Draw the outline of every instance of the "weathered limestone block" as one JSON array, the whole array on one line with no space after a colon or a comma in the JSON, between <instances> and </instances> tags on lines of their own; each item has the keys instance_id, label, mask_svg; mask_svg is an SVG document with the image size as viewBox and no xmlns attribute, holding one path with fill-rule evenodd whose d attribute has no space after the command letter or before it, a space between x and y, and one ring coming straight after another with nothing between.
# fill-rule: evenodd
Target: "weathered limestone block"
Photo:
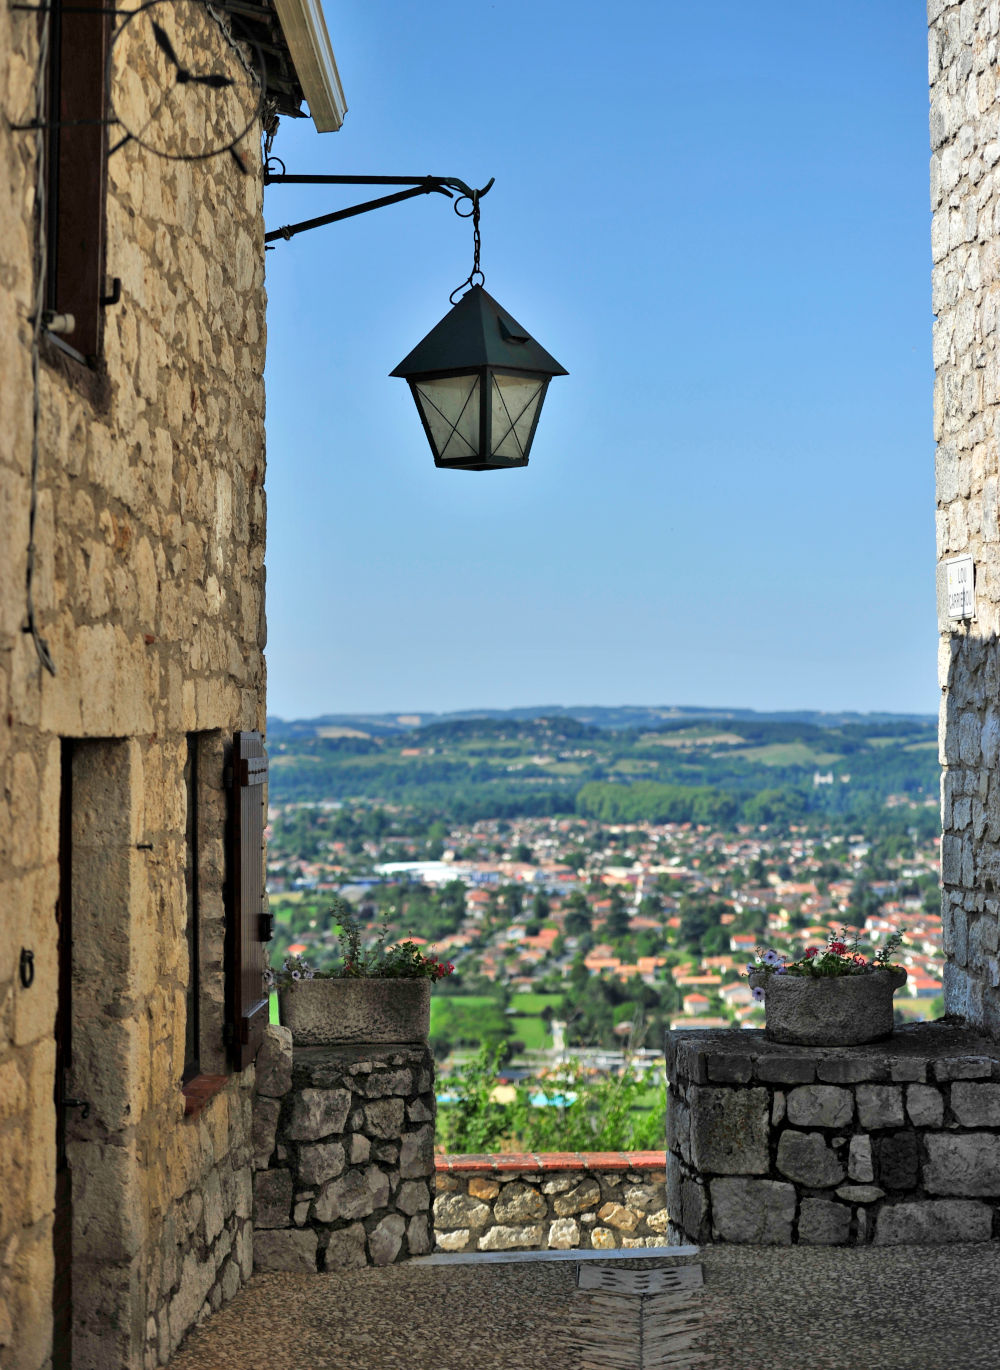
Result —
<instances>
[{"instance_id":1,"label":"weathered limestone block","mask_svg":"<svg viewBox=\"0 0 1000 1370\"><path fill-rule=\"evenodd\" d=\"M734 1090L694 1086L691 1090L691 1145L692 1165L702 1173L743 1174L767 1174L770 1164L768 1150L768 1092L762 1088Z\"/></svg>"},{"instance_id":2,"label":"weathered limestone block","mask_svg":"<svg viewBox=\"0 0 1000 1370\"><path fill-rule=\"evenodd\" d=\"M376 1100L366 1105L364 1111L364 1130L370 1137L387 1140L398 1138L402 1132L404 1124L404 1100L399 1097L385 1097Z\"/></svg>"},{"instance_id":3,"label":"weathered limestone block","mask_svg":"<svg viewBox=\"0 0 1000 1370\"><path fill-rule=\"evenodd\" d=\"M260 1095L273 1098L281 1098L290 1090L292 1082L292 1035L290 1029L272 1023L267 1029L256 1059L256 1092Z\"/></svg>"},{"instance_id":4,"label":"weathered limestone block","mask_svg":"<svg viewBox=\"0 0 1000 1370\"><path fill-rule=\"evenodd\" d=\"M624 1196L625 1202L631 1209L644 1213L662 1206L663 1200L663 1189L653 1184L633 1184L626 1188Z\"/></svg>"},{"instance_id":5,"label":"weathered limestone block","mask_svg":"<svg viewBox=\"0 0 1000 1370\"><path fill-rule=\"evenodd\" d=\"M328 1270L363 1267L367 1265L365 1229L359 1221L348 1226L330 1232L325 1246L325 1265Z\"/></svg>"},{"instance_id":6,"label":"weathered limestone block","mask_svg":"<svg viewBox=\"0 0 1000 1370\"><path fill-rule=\"evenodd\" d=\"M924 1169L924 1184L929 1193L955 1195L1000 1196L1000 1136L984 1133L951 1135L929 1133L925 1139L928 1159Z\"/></svg>"},{"instance_id":7,"label":"weathered limestone block","mask_svg":"<svg viewBox=\"0 0 1000 1370\"><path fill-rule=\"evenodd\" d=\"M307 1185L321 1185L342 1173L345 1165L345 1155L344 1146L338 1141L299 1147L297 1175L300 1183Z\"/></svg>"},{"instance_id":8,"label":"weathered limestone block","mask_svg":"<svg viewBox=\"0 0 1000 1370\"><path fill-rule=\"evenodd\" d=\"M817 1076L821 1082L837 1085L853 1084L863 1081L874 1081L885 1080L889 1078L888 1064L884 1058L873 1056L844 1055L817 1062Z\"/></svg>"},{"instance_id":9,"label":"weathered limestone block","mask_svg":"<svg viewBox=\"0 0 1000 1370\"><path fill-rule=\"evenodd\" d=\"M850 1090L829 1085L809 1085L793 1089L787 1094L786 1113L788 1121L796 1126L837 1128L849 1125L853 1116L853 1098Z\"/></svg>"},{"instance_id":10,"label":"weathered limestone block","mask_svg":"<svg viewBox=\"0 0 1000 1370\"><path fill-rule=\"evenodd\" d=\"M597 1216L600 1221L620 1231L630 1233L634 1232L640 1220L638 1215L622 1205L608 1202L599 1209Z\"/></svg>"},{"instance_id":11,"label":"weathered limestone block","mask_svg":"<svg viewBox=\"0 0 1000 1370\"><path fill-rule=\"evenodd\" d=\"M254 1228L281 1228L289 1225L293 1191L292 1174L287 1170L280 1169L258 1172L254 1177Z\"/></svg>"},{"instance_id":12,"label":"weathered limestone block","mask_svg":"<svg viewBox=\"0 0 1000 1370\"><path fill-rule=\"evenodd\" d=\"M853 1180L869 1184L874 1178L874 1174L871 1141L870 1136L858 1134L851 1138L849 1150L848 1169L848 1175Z\"/></svg>"},{"instance_id":13,"label":"weathered limestone block","mask_svg":"<svg viewBox=\"0 0 1000 1370\"><path fill-rule=\"evenodd\" d=\"M787 1085L812 1083L816 1075L816 1062L808 1058L781 1054L762 1058L757 1064L757 1077L759 1081Z\"/></svg>"},{"instance_id":14,"label":"weathered limestone block","mask_svg":"<svg viewBox=\"0 0 1000 1370\"><path fill-rule=\"evenodd\" d=\"M462 1193L457 1193L438 1197L434 1201L434 1222L436 1230L460 1228L482 1228L490 1221L492 1215L489 1207L484 1203L477 1201Z\"/></svg>"},{"instance_id":15,"label":"weathered limestone block","mask_svg":"<svg viewBox=\"0 0 1000 1370\"><path fill-rule=\"evenodd\" d=\"M397 1209L408 1215L412 1215L430 1210L430 1193L427 1183L420 1181L406 1181L400 1187L395 1200Z\"/></svg>"},{"instance_id":16,"label":"weathered limestone block","mask_svg":"<svg viewBox=\"0 0 1000 1370\"><path fill-rule=\"evenodd\" d=\"M717 1054L708 1059L707 1065L708 1077L712 1082L742 1084L751 1081L753 1070L753 1063L748 1057L735 1055L730 1056Z\"/></svg>"},{"instance_id":17,"label":"weathered limestone block","mask_svg":"<svg viewBox=\"0 0 1000 1370\"><path fill-rule=\"evenodd\" d=\"M292 1140L311 1141L342 1133L351 1105L351 1095L349 1090L304 1088L294 1096L290 1115L286 1129L287 1136Z\"/></svg>"},{"instance_id":18,"label":"weathered limestone block","mask_svg":"<svg viewBox=\"0 0 1000 1370\"><path fill-rule=\"evenodd\" d=\"M277 1098L258 1097L254 1099L253 1112L253 1126L251 1142L253 1151L253 1164L256 1169L266 1169L275 1149L276 1133L281 1104Z\"/></svg>"},{"instance_id":19,"label":"weathered limestone block","mask_svg":"<svg viewBox=\"0 0 1000 1370\"><path fill-rule=\"evenodd\" d=\"M874 1240L876 1245L917 1245L959 1242L984 1242L990 1239L992 1227L992 1210L985 1204L967 1200L934 1200L884 1206L877 1215Z\"/></svg>"},{"instance_id":20,"label":"weathered limestone block","mask_svg":"<svg viewBox=\"0 0 1000 1370\"><path fill-rule=\"evenodd\" d=\"M1000 1127L1000 1084L985 1084L957 1082L951 1088L951 1108L957 1122L963 1127Z\"/></svg>"},{"instance_id":21,"label":"weathered limestone block","mask_svg":"<svg viewBox=\"0 0 1000 1370\"><path fill-rule=\"evenodd\" d=\"M184 1334L194 1321L202 1309L214 1280L215 1270L213 1261L199 1259L195 1251L189 1251L183 1260L180 1283L167 1309L172 1350L176 1350Z\"/></svg>"},{"instance_id":22,"label":"weathered limestone block","mask_svg":"<svg viewBox=\"0 0 1000 1370\"><path fill-rule=\"evenodd\" d=\"M926 1079L927 1066L925 1061L918 1058L911 1058L901 1057L890 1061L890 1074L893 1082L914 1082L923 1083Z\"/></svg>"},{"instance_id":23,"label":"weathered limestone block","mask_svg":"<svg viewBox=\"0 0 1000 1370\"><path fill-rule=\"evenodd\" d=\"M204 1239L210 1247L223 1232L225 1222L222 1195L218 1172L213 1169L205 1178L202 1199L202 1216L204 1231Z\"/></svg>"},{"instance_id":24,"label":"weathered limestone block","mask_svg":"<svg viewBox=\"0 0 1000 1370\"><path fill-rule=\"evenodd\" d=\"M468 1181L468 1194L475 1198L489 1201L497 1197L500 1191L500 1185L494 1181L475 1176Z\"/></svg>"},{"instance_id":25,"label":"weathered limestone block","mask_svg":"<svg viewBox=\"0 0 1000 1370\"><path fill-rule=\"evenodd\" d=\"M434 1165L433 1157L434 1131L432 1126L424 1126L416 1130L404 1133L402 1137L399 1161L399 1172L402 1179L416 1178L424 1178L433 1173Z\"/></svg>"},{"instance_id":26,"label":"weathered limestone block","mask_svg":"<svg viewBox=\"0 0 1000 1370\"><path fill-rule=\"evenodd\" d=\"M940 1091L930 1086L916 1083L908 1086L906 1092L906 1111L910 1122L916 1127L940 1127L942 1123L944 1107Z\"/></svg>"},{"instance_id":27,"label":"weathered limestone block","mask_svg":"<svg viewBox=\"0 0 1000 1370\"><path fill-rule=\"evenodd\" d=\"M449 1231L435 1230L435 1238L437 1247L444 1251L464 1251L470 1239L470 1230L466 1228Z\"/></svg>"},{"instance_id":28,"label":"weathered limestone block","mask_svg":"<svg viewBox=\"0 0 1000 1370\"><path fill-rule=\"evenodd\" d=\"M580 1227L575 1220L569 1218L555 1219L549 1226L547 1245L551 1249L566 1250L578 1248L580 1241Z\"/></svg>"},{"instance_id":29,"label":"weathered limestone block","mask_svg":"<svg viewBox=\"0 0 1000 1370\"><path fill-rule=\"evenodd\" d=\"M780 1136L776 1161L778 1170L794 1182L808 1186L820 1188L836 1185L844 1178L844 1168L821 1133L802 1133L786 1130Z\"/></svg>"},{"instance_id":30,"label":"weathered limestone block","mask_svg":"<svg viewBox=\"0 0 1000 1370\"><path fill-rule=\"evenodd\" d=\"M647 1225L655 1232L660 1233L665 1233L670 1225L670 1219L667 1208L665 1208L647 1217Z\"/></svg>"},{"instance_id":31,"label":"weathered limestone block","mask_svg":"<svg viewBox=\"0 0 1000 1370\"><path fill-rule=\"evenodd\" d=\"M406 1231L409 1254L414 1256L430 1253L432 1246L430 1228L426 1212L411 1217L407 1225Z\"/></svg>"},{"instance_id":32,"label":"weathered limestone block","mask_svg":"<svg viewBox=\"0 0 1000 1370\"><path fill-rule=\"evenodd\" d=\"M860 1084L857 1089L857 1105L859 1125L866 1129L876 1129L903 1126L904 1122L902 1086L893 1085L876 1085Z\"/></svg>"},{"instance_id":33,"label":"weathered limestone block","mask_svg":"<svg viewBox=\"0 0 1000 1370\"><path fill-rule=\"evenodd\" d=\"M542 1192L546 1195L564 1194L582 1180L582 1174L576 1174L560 1176L554 1179L545 1181L542 1185ZM472 1187L470 1181L469 1192L472 1193ZM494 1197L483 1194L479 1197Z\"/></svg>"},{"instance_id":34,"label":"weathered limestone block","mask_svg":"<svg viewBox=\"0 0 1000 1370\"><path fill-rule=\"evenodd\" d=\"M478 1241L477 1246L480 1251L508 1250L518 1248L536 1248L544 1245L545 1229L540 1223L535 1225L515 1226L496 1225L489 1229Z\"/></svg>"},{"instance_id":35,"label":"weathered limestone block","mask_svg":"<svg viewBox=\"0 0 1000 1370\"><path fill-rule=\"evenodd\" d=\"M851 1220L851 1210L849 1206L825 1200L807 1198L802 1201L798 1227L798 1238L800 1242L811 1244L841 1245L847 1242Z\"/></svg>"},{"instance_id":36,"label":"weathered limestone block","mask_svg":"<svg viewBox=\"0 0 1000 1370\"><path fill-rule=\"evenodd\" d=\"M399 1213L393 1213L385 1216L368 1236L368 1249L372 1264L376 1266L388 1265L395 1260L401 1248L407 1222Z\"/></svg>"},{"instance_id":37,"label":"weathered limestone block","mask_svg":"<svg viewBox=\"0 0 1000 1370\"><path fill-rule=\"evenodd\" d=\"M496 1200L494 1207L494 1218L499 1223L529 1222L543 1218L547 1215L548 1207L544 1198L535 1189L521 1183L513 1183L505 1186L502 1193Z\"/></svg>"},{"instance_id":38,"label":"weathered limestone block","mask_svg":"<svg viewBox=\"0 0 1000 1370\"><path fill-rule=\"evenodd\" d=\"M588 1178L572 1190L556 1197L553 1203L553 1208L557 1217L572 1216L598 1203L601 1197L600 1187L596 1180Z\"/></svg>"},{"instance_id":39,"label":"weathered limestone block","mask_svg":"<svg viewBox=\"0 0 1000 1370\"><path fill-rule=\"evenodd\" d=\"M844 1185L837 1188L836 1193L838 1197L850 1203L857 1203L868 1204L885 1197L885 1191L877 1186L873 1185L855 1184L857 1185Z\"/></svg>"},{"instance_id":40,"label":"weathered limestone block","mask_svg":"<svg viewBox=\"0 0 1000 1370\"><path fill-rule=\"evenodd\" d=\"M316 1259L318 1236L315 1230L304 1229L256 1231L253 1244L254 1268L259 1271L284 1271L314 1273L318 1267Z\"/></svg>"},{"instance_id":41,"label":"weathered limestone block","mask_svg":"<svg viewBox=\"0 0 1000 1370\"><path fill-rule=\"evenodd\" d=\"M686 1102L679 1093L671 1089L669 1095L667 1113L667 1134L666 1143L667 1149L679 1155L686 1164L691 1164L690 1137L690 1111Z\"/></svg>"},{"instance_id":42,"label":"weathered limestone block","mask_svg":"<svg viewBox=\"0 0 1000 1370\"><path fill-rule=\"evenodd\" d=\"M796 1204L795 1190L792 1184L757 1179L719 1178L710 1181L714 1233L718 1240L738 1243L768 1245L787 1245L791 1243Z\"/></svg>"},{"instance_id":43,"label":"weathered limestone block","mask_svg":"<svg viewBox=\"0 0 1000 1370\"><path fill-rule=\"evenodd\" d=\"M615 1235L609 1228L603 1227L595 1227L591 1233L591 1247L594 1249L616 1249L617 1244Z\"/></svg>"},{"instance_id":44,"label":"weathered limestone block","mask_svg":"<svg viewBox=\"0 0 1000 1370\"><path fill-rule=\"evenodd\" d=\"M371 1150L371 1141L361 1133L351 1133L349 1148L349 1160L352 1165L362 1164L370 1160Z\"/></svg>"},{"instance_id":45,"label":"weathered limestone block","mask_svg":"<svg viewBox=\"0 0 1000 1370\"><path fill-rule=\"evenodd\" d=\"M327 1223L340 1219L353 1219L365 1216L387 1205L389 1198L389 1180L387 1175L375 1166L369 1166L364 1170L350 1170L340 1177L329 1182L315 1201L314 1212L318 1222Z\"/></svg>"}]
</instances>

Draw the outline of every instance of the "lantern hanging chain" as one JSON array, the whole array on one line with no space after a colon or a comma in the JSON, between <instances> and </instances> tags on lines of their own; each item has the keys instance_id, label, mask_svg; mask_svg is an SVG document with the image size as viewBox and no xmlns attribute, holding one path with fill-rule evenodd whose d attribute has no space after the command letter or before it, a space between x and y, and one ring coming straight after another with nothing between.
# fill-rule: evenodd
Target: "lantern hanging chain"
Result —
<instances>
[{"instance_id":1,"label":"lantern hanging chain","mask_svg":"<svg viewBox=\"0 0 1000 1370\"><path fill-rule=\"evenodd\" d=\"M466 280L461 285L451 292L450 301L453 305L457 303L456 297L465 292L467 287L484 286L485 278L480 266L481 241L480 224L480 191L476 190L469 196L461 196L453 206L456 213L463 218L472 218L474 238L474 258L472 270ZM465 211L459 207L467 200L471 206L470 210Z\"/></svg>"}]
</instances>

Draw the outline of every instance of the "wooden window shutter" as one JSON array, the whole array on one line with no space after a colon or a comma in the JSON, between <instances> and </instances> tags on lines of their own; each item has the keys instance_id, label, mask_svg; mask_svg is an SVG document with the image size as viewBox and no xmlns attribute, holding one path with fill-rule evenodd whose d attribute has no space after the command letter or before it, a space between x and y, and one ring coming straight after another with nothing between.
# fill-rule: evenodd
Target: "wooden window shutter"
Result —
<instances>
[{"instance_id":1,"label":"wooden window shutter","mask_svg":"<svg viewBox=\"0 0 1000 1370\"><path fill-rule=\"evenodd\" d=\"M234 734L230 820L231 923L229 931L230 963L231 1036L234 1065L241 1071L253 1062L269 1020L269 1001L263 979L267 963L266 944L271 935L271 919L267 909L264 859L268 762L261 733L245 731Z\"/></svg>"}]
</instances>

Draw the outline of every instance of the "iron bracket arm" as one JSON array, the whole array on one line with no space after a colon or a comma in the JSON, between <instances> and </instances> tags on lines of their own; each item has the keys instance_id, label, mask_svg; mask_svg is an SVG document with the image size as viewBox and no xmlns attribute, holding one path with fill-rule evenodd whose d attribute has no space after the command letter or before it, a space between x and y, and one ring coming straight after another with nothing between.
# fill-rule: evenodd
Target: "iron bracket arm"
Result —
<instances>
[{"instance_id":1,"label":"iron bracket arm","mask_svg":"<svg viewBox=\"0 0 1000 1370\"><path fill-rule=\"evenodd\" d=\"M424 194L439 193L451 199L454 193L474 201L487 193L494 183L494 177L478 192L458 178L427 176L419 177L273 173L265 168L263 184L365 185L403 186L407 188L385 196L364 202L324 215L273 230L265 234L265 244L271 243L278 239L289 240L299 233L352 217Z\"/></svg>"}]
</instances>

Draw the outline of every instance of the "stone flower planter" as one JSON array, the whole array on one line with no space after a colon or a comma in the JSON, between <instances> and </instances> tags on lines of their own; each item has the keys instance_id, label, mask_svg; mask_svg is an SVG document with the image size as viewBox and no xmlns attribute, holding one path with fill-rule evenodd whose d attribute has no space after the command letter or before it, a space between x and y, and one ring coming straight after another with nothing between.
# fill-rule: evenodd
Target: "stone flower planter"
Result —
<instances>
[{"instance_id":1,"label":"stone flower planter","mask_svg":"<svg viewBox=\"0 0 1000 1370\"><path fill-rule=\"evenodd\" d=\"M810 977L783 974L750 974L750 987L765 989L765 1029L767 1037L776 1042L807 1046L844 1046L862 1044L888 1037L893 1031L893 993L906 982L906 970L898 969L848 976Z\"/></svg>"},{"instance_id":2,"label":"stone flower planter","mask_svg":"<svg viewBox=\"0 0 1000 1370\"><path fill-rule=\"evenodd\" d=\"M429 1033L431 981L425 978L318 978L278 989L281 1023L291 1030L294 1045L309 1046L354 1043L408 1043L426 1041Z\"/></svg>"}]
</instances>

